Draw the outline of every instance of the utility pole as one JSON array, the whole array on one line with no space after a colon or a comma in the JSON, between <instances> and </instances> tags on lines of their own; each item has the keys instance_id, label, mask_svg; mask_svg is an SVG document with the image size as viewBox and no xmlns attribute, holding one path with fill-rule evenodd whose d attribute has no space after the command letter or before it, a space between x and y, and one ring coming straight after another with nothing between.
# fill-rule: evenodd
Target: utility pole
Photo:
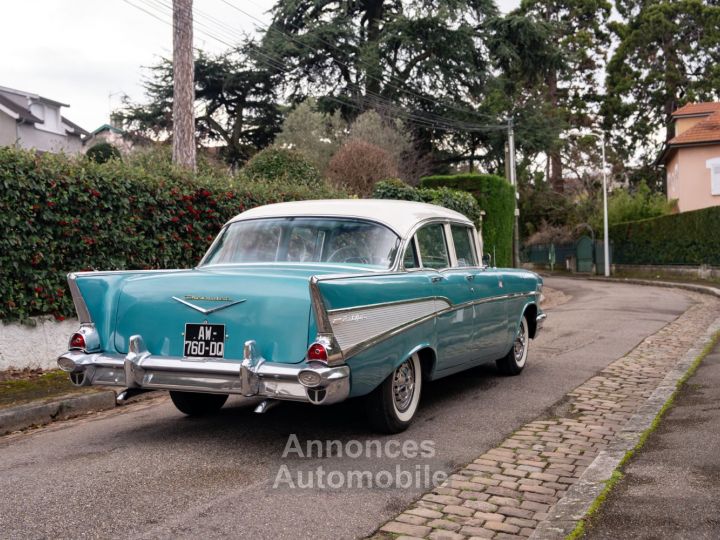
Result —
<instances>
[{"instance_id":1,"label":"utility pole","mask_svg":"<svg viewBox=\"0 0 720 540\"><path fill-rule=\"evenodd\" d=\"M513 188L514 208L513 247L512 265L516 268L520 267L519 238L519 220L518 193L516 175L515 150L514 127L512 116L508 120L508 146L509 180Z\"/></svg>"},{"instance_id":2,"label":"utility pole","mask_svg":"<svg viewBox=\"0 0 720 540\"><path fill-rule=\"evenodd\" d=\"M194 109L194 80L192 0L173 0L173 163L186 169L195 170L196 166L196 155Z\"/></svg>"}]
</instances>

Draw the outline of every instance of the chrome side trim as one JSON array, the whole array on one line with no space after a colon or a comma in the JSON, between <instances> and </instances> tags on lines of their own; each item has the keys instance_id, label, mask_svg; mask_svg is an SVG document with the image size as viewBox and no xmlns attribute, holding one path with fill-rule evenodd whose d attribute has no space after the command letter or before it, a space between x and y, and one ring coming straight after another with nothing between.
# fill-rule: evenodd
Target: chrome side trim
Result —
<instances>
[{"instance_id":1,"label":"chrome side trim","mask_svg":"<svg viewBox=\"0 0 720 540\"><path fill-rule=\"evenodd\" d=\"M77 273L69 273L67 277L68 284L76 311L79 320L81 324L88 324L93 322L86 304L77 284Z\"/></svg>"},{"instance_id":2,"label":"chrome side trim","mask_svg":"<svg viewBox=\"0 0 720 540\"><path fill-rule=\"evenodd\" d=\"M512 293L501 295L450 305L448 300L441 297L436 298L445 300L449 304L446 308L438 310L426 315L412 320L370 337L365 340L352 345L342 352L346 361L352 357L375 345L400 333L440 316L452 313L456 311L477 305L522 297L526 297L535 296L536 291L524 293ZM386 305L397 305L402 304L402 302L393 302ZM376 304L371 307L381 306L384 304ZM361 310L364 306L360 306L355 310ZM339 310L330 313L335 313Z\"/></svg>"},{"instance_id":3,"label":"chrome side trim","mask_svg":"<svg viewBox=\"0 0 720 540\"><path fill-rule=\"evenodd\" d=\"M401 305L419 302L424 302L430 300L435 300L445 302L448 306L452 306L451 302L447 297L439 296L430 296L428 297L416 298L405 300L378 303L374 304L369 304L344 308L340 308L328 311L328 315L331 316L348 312L353 311L376 308L381 307Z\"/></svg>"},{"instance_id":4,"label":"chrome side trim","mask_svg":"<svg viewBox=\"0 0 720 540\"><path fill-rule=\"evenodd\" d=\"M330 312L330 319L334 334L342 350L346 351L383 333L389 328L401 327L407 324L442 311L450 306L449 301L431 298L405 302L395 302L382 305L357 308L340 312Z\"/></svg>"},{"instance_id":5,"label":"chrome side trim","mask_svg":"<svg viewBox=\"0 0 720 540\"><path fill-rule=\"evenodd\" d=\"M124 274L144 274L165 273L186 272L191 271L188 269L149 269L145 270L119 270L97 271L98 270L75 272L71 275L80 276L98 276Z\"/></svg>"}]
</instances>

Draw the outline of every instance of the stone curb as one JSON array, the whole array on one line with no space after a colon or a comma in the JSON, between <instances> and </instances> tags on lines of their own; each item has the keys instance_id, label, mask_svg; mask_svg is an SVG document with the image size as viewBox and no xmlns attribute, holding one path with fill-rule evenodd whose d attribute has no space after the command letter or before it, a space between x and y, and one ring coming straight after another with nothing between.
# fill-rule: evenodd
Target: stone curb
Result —
<instances>
[{"instance_id":1,"label":"stone curb","mask_svg":"<svg viewBox=\"0 0 720 540\"><path fill-rule=\"evenodd\" d=\"M96 412L111 409L116 406L116 395L114 391L109 390L92 393L66 396L62 398L42 403L31 403L0 410L0 436L11 432L21 430L36 425L42 425L50 423L56 420L72 418L90 412Z\"/></svg>"},{"instance_id":2,"label":"stone curb","mask_svg":"<svg viewBox=\"0 0 720 540\"><path fill-rule=\"evenodd\" d=\"M707 330L698 344L687 352L667 374L662 382L617 435L607 448L601 451L578 480L556 504L550 509L548 518L538 524L530 538L532 540L562 540L568 536L585 516L627 453L637 445L642 435L651 425L665 404L677 390L677 384L687 372L706 346L710 343L714 334L720 330L720 317ZM720 297L720 291L711 287L699 286L691 286L705 289L690 288L696 292L705 292L709 289L713 290L712 294ZM640 284L657 284L648 280L632 280L645 282Z\"/></svg>"},{"instance_id":3,"label":"stone curb","mask_svg":"<svg viewBox=\"0 0 720 540\"><path fill-rule=\"evenodd\" d=\"M658 281L646 279L628 278L615 278L593 277L591 278L584 278L598 281L602 281L606 282L634 284L670 288L677 288L699 293L712 295L720 298L720 288L713 286L689 283Z\"/></svg>"},{"instance_id":4,"label":"stone curb","mask_svg":"<svg viewBox=\"0 0 720 540\"><path fill-rule=\"evenodd\" d=\"M616 278L600 276L591 276L567 275L561 274L540 272L540 274L548 277L609 282L661 287L666 288L677 288L699 293L704 294L708 294L720 298L720 288L713 286L689 283L633 278Z\"/></svg>"}]
</instances>

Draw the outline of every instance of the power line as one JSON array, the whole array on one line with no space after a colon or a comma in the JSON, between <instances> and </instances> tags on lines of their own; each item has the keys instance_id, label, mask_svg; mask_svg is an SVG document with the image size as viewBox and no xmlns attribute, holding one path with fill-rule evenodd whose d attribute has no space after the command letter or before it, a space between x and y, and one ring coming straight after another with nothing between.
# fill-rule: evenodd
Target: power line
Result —
<instances>
[{"instance_id":1,"label":"power line","mask_svg":"<svg viewBox=\"0 0 720 540\"><path fill-rule=\"evenodd\" d=\"M368 96L363 96L359 93L363 102L376 106L380 106L391 113L390 115L410 123L424 128L444 131L483 132L506 130L504 125L493 125L483 126L447 118L431 113L425 115L408 111L386 98L377 94L372 93ZM230 42L223 38L238 39L239 33L224 23L210 24L196 17L195 23L200 27L198 32L233 49L237 49L237 45ZM267 66L286 74L291 72L281 60L255 48L251 51L256 55L255 60ZM172 14L172 7L161 0L135 0L140 2L148 8L157 10L163 13L163 8ZM325 96L326 99L345 107L350 107L362 112L364 108L354 103L351 99L345 100L338 99L333 96ZM171 26L170 22L142 7L134 4L128 0L123 0L128 4L162 22ZM218 21L213 17L208 15L199 10L195 10L197 14ZM224 37L219 37L216 33L221 25L226 29L220 28L220 32ZM357 85L351 85L358 89Z\"/></svg>"},{"instance_id":2,"label":"power line","mask_svg":"<svg viewBox=\"0 0 720 540\"><path fill-rule=\"evenodd\" d=\"M396 90L426 101L433 104L463 113L496 120L496 117L489 115L443 103L437 100L403 87L391 84L385 80L384 76L380 75L381 79L366 72L366 76L370 79L384 84ZM304 47L309 47L293 36L265 22L248 12L226 0L220 0L225 4L258 22L260 27L269 30L273 30L285 36L295 42ZM313 36L320 42L334 50L342 52L338 47L318 36ZM334 61L350 70L348 65L335 58ZM301 30L300 26L288 21L288 24L297 30ZM403 81L396 76L389 74L390 78L402 83ZM372 67L361 59L357 61L366 67Z\"/></svg>"},{"instance_id":3,"label":"power line","mask_svg":"<svg viewBox=\"0 0 720 540\"><path fill-rule=\"evenodd\" d=\"M430 112L415 113L404 110L387 98L371 91L366 91L366 96L362 96L359 85L350 83L349 86L366 102L371 102L370 95L375 101L375 106L380 106L387 110L395 110L405 121L420 123L427 127L435 129L444 129L456 131L483 132L507 129L504 125L480 125L460 120L452 119ZM225 35L230 35L232 39L238 39L238 34L234 28L212 16L199 10L194 10L200 15L216 22L215 27L196 19L198 23L211 30L224 30ZM290 75L290 70L286 68L282 61L256 49L255 53L266 59L274 69ZM450 108L464 113L479 114L472 111L457 108L423 96L412 91L390 85L399 90L419 97L442 107ZM268 27L263 24L268 30L275 31L292 40L305 48L310 48L292 36L273 27ZM229 6L262 23L262 21L253 15L231 4L224 2ZM161 0L143 0L154 2L168 9L172 8ZM353 68L335 58L335 62L349 70ZM325 40L319 40L329 46L339 50ZM344 106L348 106L348 101L339 102ZM210 32L210 37L214 37Z\"/></svg>"}]
</instances>

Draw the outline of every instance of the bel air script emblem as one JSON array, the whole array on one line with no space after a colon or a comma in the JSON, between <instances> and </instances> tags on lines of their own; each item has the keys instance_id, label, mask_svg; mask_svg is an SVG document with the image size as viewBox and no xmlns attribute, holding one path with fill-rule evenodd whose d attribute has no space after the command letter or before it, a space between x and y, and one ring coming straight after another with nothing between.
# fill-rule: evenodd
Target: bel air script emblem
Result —
<instances>
[{"instance_id":1,"label":"bel air script emblem","mask_svg":"<svg viewBox=\"0 0 720 540\"><path fill-rule=\"evenodd\" d=\"M234 302L230 297L214 297L191 295L185 295L184 299L173 296L172 299L177 301L189 307L206 315L244 302L247 300L243 299ZM222 302L227 302L226 304L212 308L204 308L188 301L188 300L199 301Z\"/></svg>"},{"instance_id":2,"label":"bel air script emblem","mask_svg":"<svg viewBox=\"0 0 720 540\"><path fill-rule=\"evenodd\" d=\"M358 314L349 314L347 315L340 316L332 319L332 324L340 324L352 322L358 322L367 319L368 317L364 315Z\"/></svg>"}]
</instances>

